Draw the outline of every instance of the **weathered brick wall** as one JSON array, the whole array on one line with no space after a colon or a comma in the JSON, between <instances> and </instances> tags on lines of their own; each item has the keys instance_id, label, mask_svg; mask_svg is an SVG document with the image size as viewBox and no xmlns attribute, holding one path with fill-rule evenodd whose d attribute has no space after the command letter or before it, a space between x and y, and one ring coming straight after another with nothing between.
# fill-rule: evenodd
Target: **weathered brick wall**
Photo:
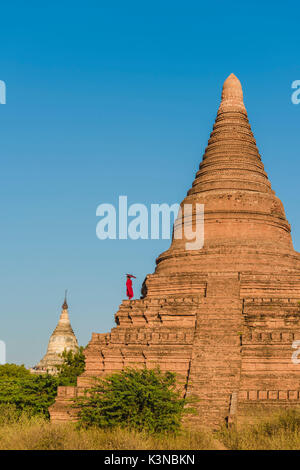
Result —
<instances>
[{"instance_id":1,"label":"weathered brick wall","mask_svg":"<svg viewBox=\"0 0 300 470\"><path fill-rule=\"evenodd\" d=\"M244 417L250 410L271 409L300 404L300 366L292 362L292 341L300 338L299 311L300 289L300 254L294 251L288 222L281 202L275 195L267 176L247 117L241 84L232 74L224 84L221 103L213 129L198 172L192 186L182 204L192 204L194 213L197 204L204 204L204 248L193 251L186 250L186 239L174 239L169 249L158 257L155 273L147 276L144 283L142 300L123 301L115 317L116 325L109 334L94 334L86 350L86 371L78 380L78 387L87 387L93 377L120 370L129 366L150 368L159 365L162 370L176 371L183 396L197 396L197 415L191 420L196 424L217 425ZM67 419L63 411L66 401L60 393L51 411L51 419L58 421ZM180 217L175 221L174 231L181 230L182 222ZM193 216L188 222L195 229Z\"/></svg>"}]
</instances>

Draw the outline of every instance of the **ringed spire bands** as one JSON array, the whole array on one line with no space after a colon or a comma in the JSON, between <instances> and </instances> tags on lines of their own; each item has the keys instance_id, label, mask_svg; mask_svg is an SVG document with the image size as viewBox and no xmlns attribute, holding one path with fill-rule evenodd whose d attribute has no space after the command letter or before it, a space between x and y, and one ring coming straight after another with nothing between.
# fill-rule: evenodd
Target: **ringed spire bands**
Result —
<instances>
[{"instance_id":1,"label":"ringed spire bands","mask_svg":"<svg viewBox=\"0 0 300 470\"><path fill-rule=\"evenodd\" d=\"M192 204L195 212L197 203L204 204L204 247L200 250L187 252L186 247L186 239L179 240L173 239L170 249L161 254L157 261L157 273L191 270L203 272L218 269L248 271L253 269L257 259L257 253L261 253L262 263L260 267L262 271L270 272L274 263L288 265L283 268L291 271L299 261L290 261L295 254L290 233L290 226L285 215L284 207L272 188L260 156L243 101L243 92L240 80L232 73L224 82L221 101L210 137L194 181L181 205ZM277 254L286 253L290 258L277 260ZM180 215L175 224L175 229L180 229L182 222ZM211 267L210 256L213 256L213 263Z\"/></svg>"}]
</instances>

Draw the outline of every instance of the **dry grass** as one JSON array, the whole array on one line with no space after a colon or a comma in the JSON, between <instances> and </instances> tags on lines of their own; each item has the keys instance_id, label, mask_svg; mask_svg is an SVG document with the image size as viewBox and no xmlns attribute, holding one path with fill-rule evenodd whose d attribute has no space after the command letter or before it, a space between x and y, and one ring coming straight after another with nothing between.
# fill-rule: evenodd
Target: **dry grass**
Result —
<instances>
[{"instance_id":1,"label":"dry grass","mask_svg":"<svg viewBox=\"0 0 300 470\"><path fill-rule=\"evenodd\" d=\"M185 429L177 436L172 435L162 436L150 436L144 433L137 432L124 429L104 430L98 429L79 429L72 423L57 425L51 424L45 419L37 417L30 417L25 414L17 416L13 410L5 410L0 408L0 450L140 450L204 450L213 449L218 450L222 449L243 450L290 450L300 449L300 412L294 410L281 412L255 425L245 425L240 429L224 429L215 433L205 430L194 431Z\"/></svg>"},{"instance_id":2,"label":"dry grass","mask_svg":"<svg viewBox=\"0 0 300 470\"><path fill-rule=\"evenodd\" d=\"M211 449L218 449L220 445L210 434L203 432L192 432L184 429L181 434L177 436L160 436L154 437L141 433L122 429L106 430L96 429L80 430L73 424L62 424L58 425L52 424L45 420L40 418L28 418L23 416L18 422L9 423L2 425L0 429L0 450L7 450L11 449L18 450L163 450L190 449L194 450Z\"/></svg>"},{"instance_id":3,"label":"dry grass","mask_svg":"<svg viewBox=\"0 0 300 470\"><path fill-rule=\"evenodd\" d=\"M254 425L245 425L240 429L224 429L218 433L218 437L225 445L228 449L235 450L300 450L300 414L299 410L292 410L286 411L282 410Z\"/></svg>"}]
</instances>

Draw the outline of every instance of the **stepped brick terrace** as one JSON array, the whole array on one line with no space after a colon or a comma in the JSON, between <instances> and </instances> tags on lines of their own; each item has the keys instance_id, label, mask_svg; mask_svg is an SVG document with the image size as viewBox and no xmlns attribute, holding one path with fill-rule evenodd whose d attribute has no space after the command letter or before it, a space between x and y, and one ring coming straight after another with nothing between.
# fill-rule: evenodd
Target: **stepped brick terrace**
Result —
<instances>
[{"instance_id":1,"label":"stepped brick terrace","mask_svg":"<svg viewBox=\"0 0 300 470\"><path fill-rule=\"evenodd\" d=\"M238 422L250 411L262 406L267 409L300 405L300 365L292 362L292 343L300 338L300 254L293 249L290 226L286 218L282 202L277 198L266 173L249 122L243 99L243 91L239 81L232 73L224 83L221 102L209 141L193 184L182 204L204 204L205 216L204 229L205 241L202 250L187 251L185 246L186 240L174 238L169 249L158 257L155 273L146 276L141 299L130 301L124 300L115 316L116 327L106 334L93 333L86 350L86 370L78 379L77 387L60 387L56 402L50 409L51 419L56 422L74 419L74 412L68 407L70 400L90 384L92 378L121 370L127 366L152 368L159 364L161 369L178 373L178 382L184 396L197 396L197 414L191 418L193 423L204 423L210 426L217 426L225 422ZM179 216L175 223L175 231L182 222Z\"/></svg>"}]
</instances>

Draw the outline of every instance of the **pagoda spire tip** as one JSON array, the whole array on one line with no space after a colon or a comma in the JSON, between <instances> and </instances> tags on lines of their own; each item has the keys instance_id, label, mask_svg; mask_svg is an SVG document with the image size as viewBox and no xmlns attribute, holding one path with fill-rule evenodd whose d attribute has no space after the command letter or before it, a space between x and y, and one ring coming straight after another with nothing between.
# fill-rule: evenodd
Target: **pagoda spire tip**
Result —
<instances>
[{"instance_id":1,"label":"pagoda spire tip","mask_svg":"<svg viewBox=\"0 0 300 470\"><path fill-rule=\"evenodd\" d=\"M224 83L222 93L222 101L224 101L228 100L233 101L237 103L243 103L243 93L242 86L240 81L235 74L231 73L227 78Z\"/></svg>"},{"instance_id":2,"label":"pagoda spire tip","mask_svg":"<svg viewBox=\"0 0 300 470\"><path fill-rule=\"evenodd\" d=\"M63 311L64 310L68 309L67 298L67 288L65 291L65 295L64 302L62 306Z\"/></svg>"}]
</instances>

